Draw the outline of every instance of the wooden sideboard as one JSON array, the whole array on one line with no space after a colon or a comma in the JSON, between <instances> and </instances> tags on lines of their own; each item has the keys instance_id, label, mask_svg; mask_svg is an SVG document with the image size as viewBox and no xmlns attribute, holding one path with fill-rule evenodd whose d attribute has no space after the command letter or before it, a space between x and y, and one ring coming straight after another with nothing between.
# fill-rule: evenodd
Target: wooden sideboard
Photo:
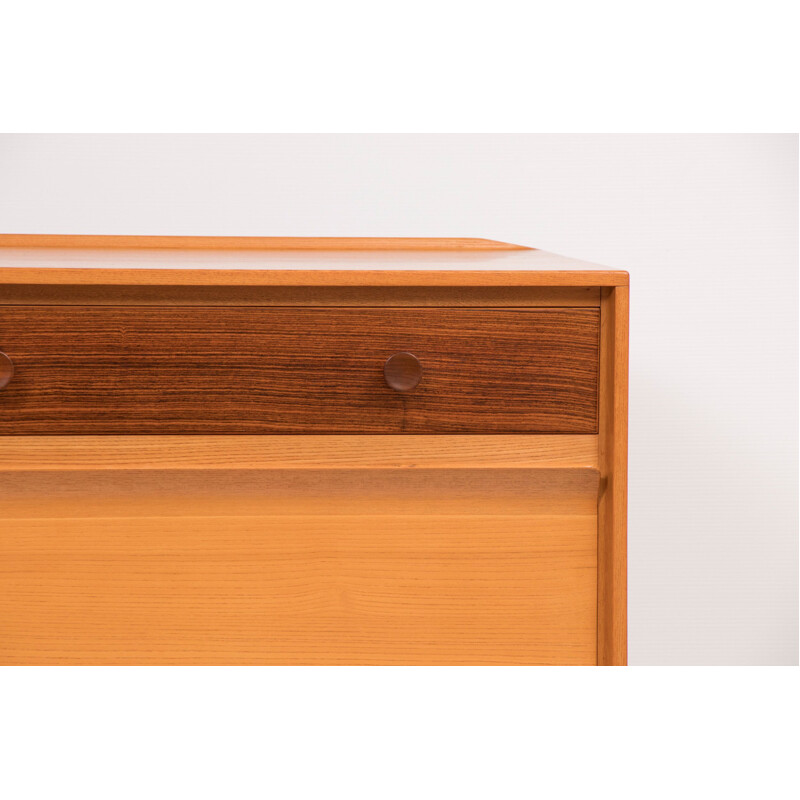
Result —
<instances>
[{"instance_id":1,"label":"wooden sideboard","mask_svg":"<svg viewBox=\"0 0 800 800\"><path fill-rule=\"evenodd\" d=\"M620 665L626 663L627 275L540 251L486 240L5 236L0 244L0 664L123 664Z\"/></svg>"}]
</instances>

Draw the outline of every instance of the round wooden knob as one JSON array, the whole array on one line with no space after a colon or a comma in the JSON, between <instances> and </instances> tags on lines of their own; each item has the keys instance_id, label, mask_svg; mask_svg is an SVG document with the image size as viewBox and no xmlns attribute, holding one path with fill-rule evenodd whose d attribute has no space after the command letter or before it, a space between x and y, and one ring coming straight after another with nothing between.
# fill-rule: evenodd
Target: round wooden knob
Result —
<instances>
[{"instance_id":1,"label":"round wooden knob","mask_svg":"<svg viewBox=\"0 0 800 800\"><path fill-rule=\"evenodd\" d=\"M384 373L386 382L389 387L398 391L404 392L413 390L420 382L422 375L422 366L416 356L408 352L400 352L387 359L384 366Z\"/></svg>"},{"instance_id":2,"label":"round wooden knob","mask_svg":"<svg viewBox=\"0 0 800 800\"><path fill-rule=\"evenodd\" d=\"M14 365L10 358L4 353L0 351L0 389L6 386L11 380L14 374Z\"/></svg>"}]
</instances>

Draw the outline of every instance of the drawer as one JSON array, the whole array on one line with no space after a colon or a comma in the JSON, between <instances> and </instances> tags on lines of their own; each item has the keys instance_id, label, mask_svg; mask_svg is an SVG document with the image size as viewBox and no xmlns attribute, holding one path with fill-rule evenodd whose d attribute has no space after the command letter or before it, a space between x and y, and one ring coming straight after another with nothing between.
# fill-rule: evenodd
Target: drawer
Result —
<instances>
[{"instance_id":1,"label":"drawer","mask_svg":"<svg viewBox=\"0 0 800 800\"><path fill-rule=\"evenodd\" d=\"M14 377L0 393L0 434L54 434L483 433L597 433L598 423L599 308L355 308L184 306L21 306L6 306L0 316L0 347L14 363ZM383 368L389 356L408 351L418 359L422 377L412 391L399 391L388 386Z\"/></svg>"}]
</instances>

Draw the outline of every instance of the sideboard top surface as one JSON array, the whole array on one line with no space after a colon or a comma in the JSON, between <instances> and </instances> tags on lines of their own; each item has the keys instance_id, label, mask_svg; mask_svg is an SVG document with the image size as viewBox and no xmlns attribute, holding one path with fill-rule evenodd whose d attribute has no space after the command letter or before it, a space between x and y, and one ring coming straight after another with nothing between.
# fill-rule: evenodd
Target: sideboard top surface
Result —
<instances>
[{"instance_id":1,"label":"sideboard top surface","mask_svg":"<svg viewBox=\"0 0 800 800\"><path fill-rule=\"evenodd\" d=\"M41 236L0 234L0 284L94 284L303 286L627 286L628 273L536 249L479 239L357 239L250 237Z\"/></svg>"}]
</instances>

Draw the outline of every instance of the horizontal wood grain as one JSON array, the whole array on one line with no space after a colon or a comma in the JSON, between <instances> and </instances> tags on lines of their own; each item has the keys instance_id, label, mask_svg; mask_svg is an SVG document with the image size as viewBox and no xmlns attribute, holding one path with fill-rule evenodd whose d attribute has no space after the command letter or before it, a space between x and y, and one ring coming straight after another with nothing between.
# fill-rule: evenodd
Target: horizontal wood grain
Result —
<instances>
[{"instance_id":1,"label":"horizontal wood grain","mask_svg":"<svg viewBox=\"0 0 800 800\"><path fill-rule=\"evenodd\" d=\"M0 284L24 285L193 286L383 287L550 287L557 286L590 288L628 284L628 275L625 271L588 269L584 270L530 267L527 260L517 262L518 270L501 269L512 266L507 257L518 253L493 253L505 257L493 267L488 255L480 260L470 259L465 264L451 258L443 270L435 252L429 255L430 268L425 268L418 254L401 259L402 253L394 253L384 269L371 269L381 258L360 259L364 269L346 269L355 259L333 258L326 252L307 262L310 268L296 268L291 258L278 251L280 258L250 258L238 267L232 258L222 260L223 268L212 266L194 269L204 252L199 254L184 268L125 267L120 258L104 258L94 267L60 267L58 258L41 258L42 266L25 266L38 251L30 250L15 258L5 253L5 262L12 262L12 266L0 266ZM263 269L270 261L283 268ZM194 254L174 251L185 258ZM156 263L168 264L166 257ZM219 262L214 258L209 263L213 265ZM77 263L86 263L88 256ZM530 251L520 251L523 256Z\"/></svg>"},{"instance_id":2,"label":"horizontal wood grain","mask_svg":"<svg viewBox=\"0 0 800 800\"><path fill-rule=\"evenodd\" d=\"M91 306L7 306L0 317L0 346L15 363L15 378L0 394L0 435L55 434L458 433L597 433L599 309L589 308L488 309L290 308ZM399 350L413 352L423 364L423 379L413 392L399 393L385 386L383 371L384 360Z\"/></svg>"},{"instance_id":3,"label":"horizontal wood grain","mask_svg":"<svg viewBox=\"0 0 800 800\"><path fill-rule=\"evenodd\" d=\"M595 435L444 435L433 437L421 435L391 436L369 435L244 436L230 435L176 437L139 435L133 436L0 436L0 473L12 471L135 470L194 470L315 469L488 469L536 467L545 468L598 468L598 441Z\"/></svg>"},{"instance_id":4,"label":"horizontal wood grain","mask_svg":"<svg viewBox=\"0 0 800 800\"><path fill-rule=\"evenodd\" d=\"M0 547L0 664L593 664L596 657L596 516L291 516L271 517L160 517L4 521Z\"/></svg>"},{"instance_id":5,"label":"horizontal wood grain","mask_svg":"<svg viewBox=\"0 0 800 800\"><path fill-rule=\"evenodd\" d=\"M599 479L597 470L587 468L495 469L442 468L428 469L301 469L77 470L18 471L0 472L3 490L0 494L0 520L43 515L55 520L70 518L165 516L205 516L348 515L466 515L596 514Z\"/></svg>"},{"instance_id":6,"label":"horizontal wood grain","mask_svg":"<svg viewBox=\"0 0 800 800\"><path fill-rule=\"evenodd\" d=\"M232 285L174 286L168 285L20 284L0 284L0 305L126 305L171 306L193 305L210 306L316 306L423 307L600 307L600 291L599 287L541 286L481 286L465 287L443 286L430 287L420 286L377 287L363 286L321 286L315 287L258 285L240 286Z\"/></svg>"},{"instance_id":7,"label":"horizontal wood grain","mask_svg":"<svg viewBox=\"0 0 800 800\"><path fill-rule=\"evenodd\" d=\"M5 437L0 456L0 664L592 664L596 656L597 470L582 465L596 461L596 437L305 437ZM524 468L506 465L524 459Z\"/></svg>"},{"instance_id":8,"label":"horizontal wood grain","mask_svg":"<svg viewBox=\"0 0 800 800\"><path fill-rule=\"evenodd\" d=\"M628 285L627 273L537 249L480 239L301 239L264 237L105 237L0 235L0 303L3 303L3 285L148 286L311 287L593 287Z\"/></svg>"}]
</instances>

